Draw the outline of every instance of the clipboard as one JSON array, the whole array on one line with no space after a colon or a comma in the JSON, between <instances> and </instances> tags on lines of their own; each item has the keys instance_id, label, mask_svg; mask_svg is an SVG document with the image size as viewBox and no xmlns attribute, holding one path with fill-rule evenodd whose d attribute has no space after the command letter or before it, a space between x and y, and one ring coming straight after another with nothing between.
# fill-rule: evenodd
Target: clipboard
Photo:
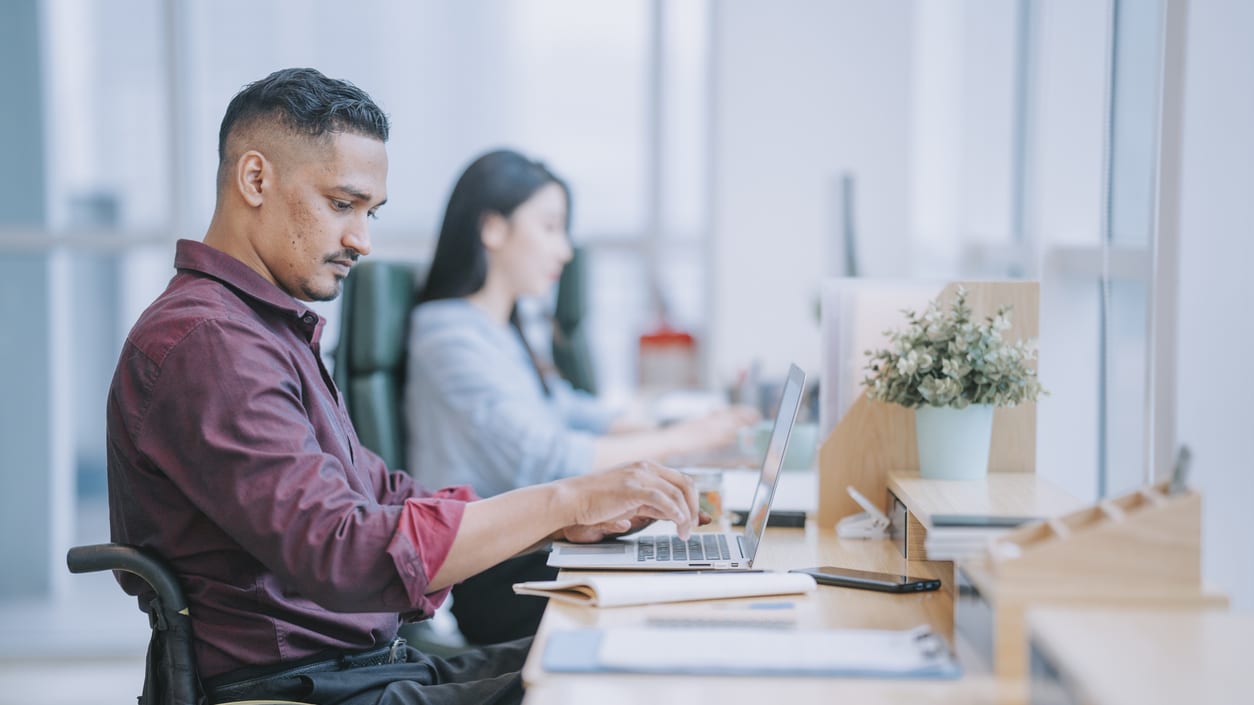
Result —
<instances>
[{"instance_id":1,"label":"clipboard","mask_svg":"<svg viewBox=\"0 0 1254 705\"><path fill-rule=\"evenodd\" d=\"M634 627L590 628L554 632L548 636L541 665L550 672L677 674L726 676L908 678L929 679L953 679L961 676L961 670L945 639L926 626L907 630L776 630L741 627L660 628Z\"/></svg>"}]
</instances>

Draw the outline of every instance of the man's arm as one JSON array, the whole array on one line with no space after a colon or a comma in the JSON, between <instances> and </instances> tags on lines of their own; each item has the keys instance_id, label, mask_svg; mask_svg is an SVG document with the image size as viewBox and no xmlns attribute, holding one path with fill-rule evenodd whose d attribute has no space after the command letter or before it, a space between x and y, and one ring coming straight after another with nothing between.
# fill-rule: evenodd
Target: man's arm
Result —
<instances>
[{"instance_id":1,"label":"man's arm","mask_svg":"<svg viewBox=\"0 0 1254 705\"><path fill-rule=\"evenodd\" d=\"M604 471L523 488L468 504L446 559L430 581L430 590L437 590L461 581L561 531L571 538L579 540L595 540L599 535L627 531L636 517L674 521L681 537L686 538L698 520L698 500L691 479L679 472L651 463L639 462Z\"/></svg>"}]
</instances>

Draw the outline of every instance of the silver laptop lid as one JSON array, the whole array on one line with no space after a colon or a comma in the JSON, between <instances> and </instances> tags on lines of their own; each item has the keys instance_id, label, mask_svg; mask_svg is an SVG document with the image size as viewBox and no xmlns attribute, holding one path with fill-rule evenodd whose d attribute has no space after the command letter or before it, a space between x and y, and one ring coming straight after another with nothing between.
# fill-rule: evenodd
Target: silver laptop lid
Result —
<instances>
[{"instance_id":1,"label":"silver laptop lid","mask_svg":"<svg viewBox=\"0 0 1254 705\"><path fill-rule=\"evenodd\" d=\"M743 541L746 559L751 566L767 522L770 507L777 487L789 437L799 409L805 382L805 373L796 365L792 363L782 392L772 431L763 461L758 483L745 524Z\"/></svg>"}]
</instances>

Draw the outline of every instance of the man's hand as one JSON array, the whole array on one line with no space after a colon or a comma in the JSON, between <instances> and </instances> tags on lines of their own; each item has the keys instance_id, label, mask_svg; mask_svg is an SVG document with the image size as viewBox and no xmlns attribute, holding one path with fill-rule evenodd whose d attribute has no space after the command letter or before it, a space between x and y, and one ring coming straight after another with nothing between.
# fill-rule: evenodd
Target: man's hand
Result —
<instances>
[{"instance_id":1,"label":"man's hand","mask_svg":"<svg viewBox=\"0 0 1254 705\"><path fill-rule=\"evenodd\" d=\"M575 525L566 528L559 532L559 538L566 541L577 543L594 543L635 533L654 523L654 519L648 517L638 516L633 518L601 523L593 526Z\"/></svg>"},{"instance_id":2,"label":"man's hand","mask_svg":"<svg viewBox=\"0 0 1254 705\"><path fill-rule=\"evenodd\" d=\"M596 541L641 528L654 520L667 520L675 523L679 534L686 539L699 520L698 497L691 479L682 473L649 462L636 462L589 474L521 488L466 504L457 533L442 565L427 585L430 590L437 590L463 580L546 539L561 538L581 542Z\"/></svg>"},{"instance_id":3,"label":"man's hand","mask_svg":"<svg viewBox=\"0 0 1254 705\"><path fill-rule=\"evenodd\" d=\"M569 526L561 532L567 540L581 542L598 541L610 536L640 529L653 520L668 520L674 522L681 537L686 538L699 521L698 498L691 478L676 471L651 462L635 462L603 471L566 479L556 483L561 487L562 505L568 512Z\"/></svg>"},{"instance_id":4,"label":"man's hand","mask_svg":"<svg viewBox=\"0 0 1254 705\"><path fill-rule=\"evenodd\" d=\"M652 524L656 520L646 517L637 517L633 519L590 526L576 525L562 529L555 538L574 543L595 543L630 535L642 530ZM711 523L712 517L704 512L699 512L698 525L703 526Z\"/></svg>"}]
</instances>

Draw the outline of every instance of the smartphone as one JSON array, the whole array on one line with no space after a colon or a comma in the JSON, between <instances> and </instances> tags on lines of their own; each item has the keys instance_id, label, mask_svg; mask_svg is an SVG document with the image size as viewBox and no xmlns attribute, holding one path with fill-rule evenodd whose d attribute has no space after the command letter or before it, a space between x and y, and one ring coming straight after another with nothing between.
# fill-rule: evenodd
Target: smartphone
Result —
<instances>
[{"instance_id":1,"label":"smartphone","mask_svg":"<svg viewBox=\"0 0 1254 705\"><path fill-rule=\"evenodd\" d=\"M938 579L910 577L906 575L864 571L832 566L819 567L793 569L789 571L811 575L818 583L897 593L904 593L937 590L942 582Z\"/></svg>"}]
</instances>

